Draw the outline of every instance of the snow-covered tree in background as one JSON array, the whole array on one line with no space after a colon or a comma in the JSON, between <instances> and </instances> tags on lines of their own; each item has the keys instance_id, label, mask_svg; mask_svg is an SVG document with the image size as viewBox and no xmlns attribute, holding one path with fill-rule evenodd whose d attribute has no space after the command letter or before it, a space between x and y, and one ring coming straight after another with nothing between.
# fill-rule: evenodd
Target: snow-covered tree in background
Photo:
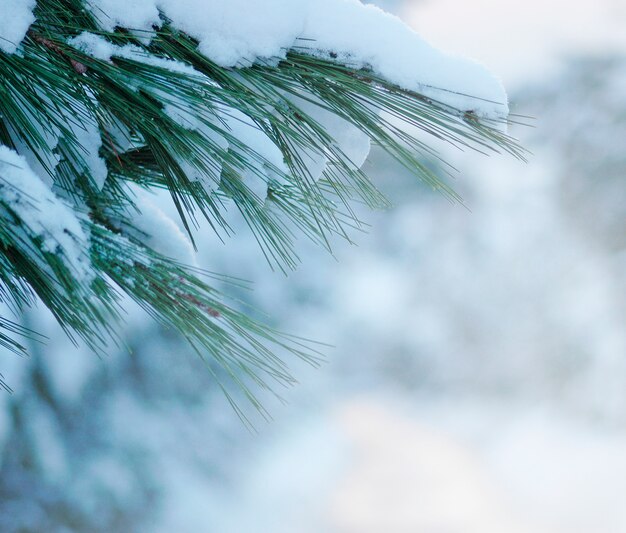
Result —
<instances>
[{"instance_id":1,"label":"snow-covered tree in background","mask_svg":"<svg viewBox=\"0 0 626 533\"><path fill-rule=\"evenodd\" d=\"M382 147L426 182L453 198L457 197L421 160L422 155L436 155L427 137L477 149L504 150L519 155L517 145L502 131L508 115L507 98L499 81L477 64L445 55L430 47L396 18L354 0L179 1L57 0L2 0L0 24L0 273L3 301L17 315L40 299L72 338L76 335L97 351L104 351L115 334L126 294L164 325L179 331L202 357L208 353L238 384L244 374L261 386L293 380L276 351L284 347L304 358L313 358L313 350L256 322L226 303L212 287L208 274L194 266L193 246L204 237L195 230L201 218L224 239L233 234L224 212L234 208L248 224L267 260L278 269L291 269L298 263L294 244L301 234L326 247L332 234L349 238L350 228L360 225L350 205L355 199L377 208L386 202L361 169L372 142ZM0 341L16 351L25 351L18 335L35 335L4 316ZM168 190L179 220L173 221L151 199L150 190Z\"/></svg>"}]
</instances>

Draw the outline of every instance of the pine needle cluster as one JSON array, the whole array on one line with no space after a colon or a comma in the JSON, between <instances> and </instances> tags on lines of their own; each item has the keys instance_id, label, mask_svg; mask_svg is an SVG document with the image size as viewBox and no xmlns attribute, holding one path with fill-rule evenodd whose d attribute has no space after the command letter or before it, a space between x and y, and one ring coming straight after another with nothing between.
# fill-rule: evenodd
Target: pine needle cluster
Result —
<instances>
[{"instance_id":1,"label":"pine needle cluster","mask_svg":"<svg viewBox=\"0 0 626 533\"><path fill-rule=\"evenodd\" d=\"M359 222L353 210L355 200L377 209L387 201L310 112L311 106L325 110L349 122L430 186L457 200L456 194L424 162L425 156L438 157L422 133L465 149L508 152L522 158L522 151L500 126L391 84L371 71L338 61L336 52L309 54L315 44L303 41L282 59L228 68L220 67L198 51L198 43L166 21L147 36L126 27L104 32L95 14L85 9L82 0L38 0L34 21L17 54L0 53L0 145L35 158L56 196L71 208L88 240L73 235L94 275L77 276L76 267L22 217L14 199L29 203L28 190L19 191L0 174L0 298L17 315L40 299L69 335L101 351L115 335L124 294L139 303L155 319L179 331L202 357L211 356L238 383L242 373L261 387L293 381L285 362L277 355L285 349L313 362L316 356L311 347L260 324L230 306L212 286L211 277L149 247L132 223L137 202L130 186L168 191L190 240L203 238L195 230L202 218L224 239L233 235L224 214L225 204L234 204L254 234L266 259L277 269L289 270L299 263L294 243L303 235L327 248L332 235L346 237ZM237 136L222 118L230 113L242 114L280 150L286 167L279 167ZM119 52L101 60L78 46L76 38L85 32L103 39ZM22 352L21 335L30 333L6 317L0 320L0 345ZM95 130L101 142L98 156L107 167L104 181L95 174L90 153L82 140L88 130ZM328 162L320 179L311 174L302 153L322 153ZM267 198L260 198L240 177L250 172L267 182ZM195 129L173 118L173 111L195 118Z\"/></svg>"}]
</instances>

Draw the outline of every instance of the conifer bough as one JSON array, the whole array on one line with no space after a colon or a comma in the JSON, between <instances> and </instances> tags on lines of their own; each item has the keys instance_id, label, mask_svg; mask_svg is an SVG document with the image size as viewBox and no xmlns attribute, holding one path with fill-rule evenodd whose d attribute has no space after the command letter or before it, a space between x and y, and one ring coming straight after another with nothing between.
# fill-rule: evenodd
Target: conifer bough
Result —
<instances>
[{"instance_id":1,"label":"conifer bough","mask_svg":"<svg viewBox=\"0 0 626 533\"><path fill-rule=\"evenodd\" d=\"M115 0L0 0L0 297L8 310L16 316L40 299L72 338L80 338L97 351L106 349L127 294L160 322L181 332L200 355L208 354L253 398L241 375L265 388L273 382L290 383L292 379L279 353L285 349L313 362L312 349L257 322L229 306L211 286L208 274L194 267L191 245L203 236L197 231L200 221L224 238L232 235L223 210L233 205L249 225L269 263L284 270L297 264L294 242L300 233L326 247L332 234L348 237L348 230L359 223L350 206L357 200L376 208L386 203L361 168L372 143L380 146L424 181L453 198L457 197L423 162L425 157L438 157L428 139L445 141L459 147L523 155L514 141L506 135L507 103L501 84L479 65L437 52L395 17L354 0L140 0L130 3ZM19 336L30 333L6 317L0 319L0 344L17 352L24 351ZM169 191L183 231L152 202L148 190Z\"/></svg>"}]
</instances>

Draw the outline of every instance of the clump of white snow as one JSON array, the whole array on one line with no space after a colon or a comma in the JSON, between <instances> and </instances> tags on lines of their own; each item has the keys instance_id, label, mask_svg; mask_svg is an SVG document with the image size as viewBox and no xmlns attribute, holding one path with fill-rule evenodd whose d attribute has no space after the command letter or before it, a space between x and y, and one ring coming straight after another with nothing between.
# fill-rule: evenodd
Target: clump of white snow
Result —
<instances>
[{"instance_id":1,"label":"clump of white snow","mask_svg":"<svg viewBox=\"0 0 626 533\"><path fill-rule=\"evenodd\" d=\"M192 76L200 77L201 75L190 66L178 61L155 56L147 52L140 47L129 44L121 46L117 46L100 36L88 32L84 32L69 40L68 43L73 46L94 58L106 61L110 61L113 56L128 59L175 72Z\"/></svg>"},{"instance_id":2,"label":"clump of white snow","mask_svg":"<svg viewBox=\"0 0 626 533\"><path fill-rule=\"evenodd\" d=\"M156 198L144 190L136 186L130 186L134 196L134 202L138 211L132 218L132 225L142 233L141 238L147 245L162 254L190 266L197 266L197 261L193 247L188 238L168 215L160 209Z\"/></svg>"},{"instance_id":3,"label":"clump of white snow","mask_svg":"<svg viewBox=\"0 0 626 533\"><path fill-rule=\"evenodd\" d=\"M289 50L297 50L317 56L348 62L355 67L367 67L391 82L406 89L419 91L427 96L464 111L471 110L481 117L502 118L508 114L507 97L501 82L482 66L474 62L446 54L434 48L399 19L372 5L364 5L357 0L227 0L136 0L129 6L127 0L91 0L89 7L105 30L112 30L117 26L148 32L163 24L159 11L172 21L172 25L197 39L200 51L221 66L242 67L258 61L273 62L284 57Z\"/></svg>"},{"instance_id":4,"label":"clump of white snow","mask_svg":"<svg viewBox=\"0 0 626 533\"><path fill-rule=\"evenodd\" d=\"M372 5L365 5L356 0L181 0L88 0L87 6L104 30L111 31L117 26L128 28L145 41L149 39L152 31L163 24L161 12L177 28L198 39L200 51L221 66L246 66L258 61L275 62L292 49L330 59L334 58L357 67L369 68L389 81L406 89L418 91L436 100L464 111L473 111L480 117L503 118L508 114L507 98L501 82L482 66L474 62L446 54L434 48L398 18ZM32 11L35 0L0 0L0 50L13 54L34 20ZM103 58L111 55L111 48L92 38L89 44L95 56ZM124 54L135 54L134 49L121 47Z\"/></svg>"},{"instance_id":5,"label":"clump of white snow","mask_svg":"<svg viewBox=\"0 0 626 533\"><path fill-rule=\"evenodd\" d=\"M68 121L69 127L80 145L76 159L75 164L90 176L95 186L101 191L108 175L108 169L104 160L99 155L99 151L102 145L102 140L99 127L95 119L86 113L84 117L80 122L74 123ZM94 98L94 105L98 105Z\"/></svg>"},{"instance_id":6,"label":"clump of white snow","mask_svg":"<svg viewBox=\"0 0 626 533\"><path fill-rule=\"evenodd\" d=\"M323 107L323 102L309 96L301 98L292 94L283 93L284 97L290 100L302 111L319 124L322 128L334 141L333 145L326 148L324 152L308 147L298 147L297 151L307 168L312 179L317 180L321 178L325 170L329 169L328 163L336 158L338 152L347 164L356 169L361 168L369 154L371 145L369 136L351 123Z\"/></svg>"},{"instance_id":7,"label":"clump of white snow","mask_svg":"<svg viewBox=\"0 0 626 533\"><path fill-rule=\"evenodd\" d=\"M36 4L36 0L0 0L0 51L8 53L14 53L26 34L30 25L34 22L35 18L32 12Z\"/></svg>"},{"instance_id":8,"label":"clump of white snow","mask_svg":"<svg viewBox=\"0 0 626 533\"><path fill-rule=\"evenodd\" d=\"M73 210L59 199L37 175L32 171L23 157L6 147L0 145L0 201L18 215L29 235L41 238L43 251L60 255L79 281L88 282L94 277L90 261L86 253L89 248L89 240Z\"/></svg>"},{"instance_id":9,"label":"clump of white snow","mask_svg":"<svg viewBox=\"0 0 626 533\"><path fill-rule=\"evenodd\" d=\"M230 146L230 150L237 151L250 162L250 168L241 169L241 178L248 189L260 200L266 200L268 184L273 178L280 182L280 175L276 171L286 174L288 170L284 162L282 153L269 137L247 116L237 110L222 110L221 115L229 134L239 141L241 145L249 148L250 153L245 154L236 146ZM255 156L265 162L261 165L255 163Z\"/></svg>"}]
</instances>

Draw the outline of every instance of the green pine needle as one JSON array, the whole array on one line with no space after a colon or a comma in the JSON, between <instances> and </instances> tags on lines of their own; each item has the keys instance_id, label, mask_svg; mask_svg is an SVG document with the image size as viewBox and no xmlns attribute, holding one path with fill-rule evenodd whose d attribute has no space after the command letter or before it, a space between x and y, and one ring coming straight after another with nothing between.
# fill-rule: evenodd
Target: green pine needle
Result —
<instances>
[{"instance_id":1,"label":"green pine needle","mask_svg":"<svg viewBox=\"0 0 626 533\"><path fill-rule=\"evenodd\" d=\"M524 150L501 130L501 124L486 122L411 91L400 89L367 69L358 69L307 53L307 42L270 65L259 63L236 69L220 67L199 52L195 41L166 22L145 41L126 29L104 32L80 0L40 0L35 11L36 19L18 54L0 54L0 145L31 153L55 186L54 190L76 211L90 239L89 257L96 276L88 284L78 282L60 256L44 250L41 242L0 196L0 298L17 314L41 299L71 338L80 338L96 351L103 351L115 336L125 294L166 327L179 331L203 359L208 355L260 410L253 387L267 388L294 383L286 362L276 354L288 352L315 364L319 359L313 345L281 334L225 304L224 297L212 288L206 275L157 253L134 236L132 225L133 198L127 185L168 190L192 243L201 218L224 240L233 234L224 217L224 200L232 201L251 230L270 266L283 270L294 269L299 262L295 244L302 235L329 249L333 234L349 240L352 230L364 228L352 209L356 201L378 209L388 204L364 172L356 168L321 124L301 107L305 104L331 112L356 127L429 186L458 202L459 196L423 161L441 157L421 138L415 137L412 128L462 149L509 153L523 160ZM289 171L281 170L235 136L224 119L231 109L244 114L280 151ZM93 58L68 43L82 32L91 32L118 46L132 45L143 52L134 59L113 55L111 62ZM103 143L100 153L109 171L102 189L91 174L80 132L88 122L96 125ZM21 353L24 349L14 336L31 334L7 319L0 318L0 345ZM322 154L331 161L317 182L301 156L306 151ZM268 199L259 199L241 180L245 172L267 181ZM172 118L171 110L192 114L202 130L190 128ZM193 68L195 73L176 71L150 59L173 60ZM212 193L188 175L189 167L216 185ZM228 149L215 140L219 136L228 142Z\"/></svg>"}]
</instances>

